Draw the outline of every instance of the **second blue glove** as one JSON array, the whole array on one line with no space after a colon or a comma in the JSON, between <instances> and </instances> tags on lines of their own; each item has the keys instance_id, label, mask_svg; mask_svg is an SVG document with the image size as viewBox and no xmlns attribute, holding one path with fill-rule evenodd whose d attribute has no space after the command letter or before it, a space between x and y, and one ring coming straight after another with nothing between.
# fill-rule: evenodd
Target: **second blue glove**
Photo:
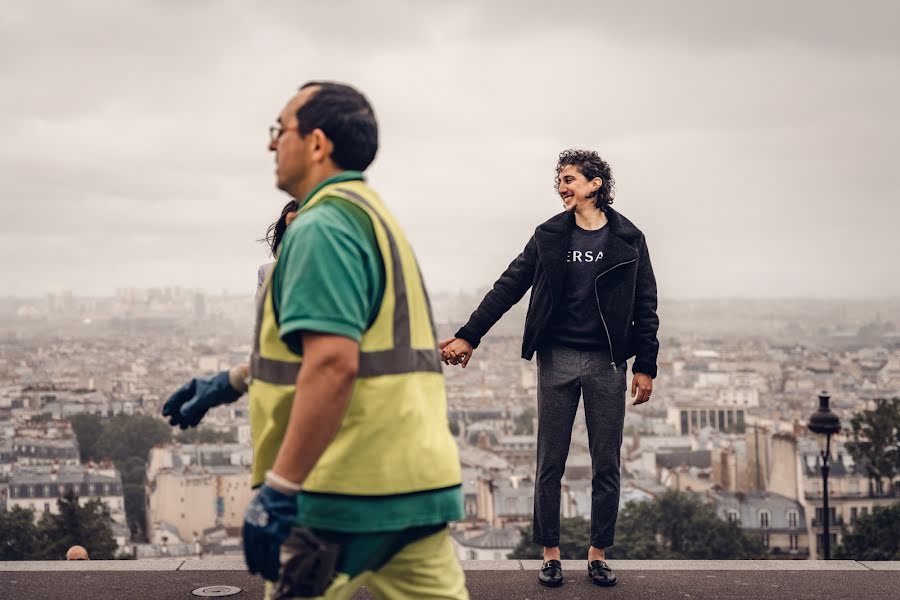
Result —
<instances>
[{"instance_id":1,"label":"second blue glove","mask_svg":"<svg viewBox=\"0 0 900 600\"><path fill-rule=\"evenodd\" d=\"M210 378L206 379L194 378L176 391L163 406L162 414L169 417L169 421L172 426L179 426L183 429L196 426L202 419L209 409L219 405L234 402L243 394L230 385L228 371L223 371Z\"/></svg>"},{"instance_id":2,"label":"second blue glove","mask_svg":"<svg viewBox=\"0 0 900 600\"><path fill-rule=\"evenodd\" d=\"M242 532L245 557L250 574L261 573L264 578L274 582L278 580L280 568L280 551L282 543L288 538L295 521L297 510L296 496L282 493L264 484L248 506Z\"/></svg>"}]
</instances>

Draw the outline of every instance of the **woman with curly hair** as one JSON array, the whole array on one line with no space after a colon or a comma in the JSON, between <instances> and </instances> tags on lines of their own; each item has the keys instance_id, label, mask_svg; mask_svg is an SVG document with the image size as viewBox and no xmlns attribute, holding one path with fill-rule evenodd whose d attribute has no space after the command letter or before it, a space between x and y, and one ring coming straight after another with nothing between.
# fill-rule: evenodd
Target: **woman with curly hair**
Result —
<instances>
[{"instance_id":1,"label":"woman with curly hair","mask_svg":"<svg viewBox=\"0 0 900 600\"><path fill-rule=\"evenodd\" d=\"M614 181L610 167L595 151L567 150L560 154L556 168L556 189L565 210L537 227L521 254L506 269L456 336L440 343L444 363L467 365L481 340L500 317L532 289L524 330L522 356L529 361L536 352L538 372L538 429L532 541L543 546L544 562L537 578L542 585L557 587L563 584L559 545L561 484L578 402L583 394L592 466L591 545L587 552L588 575L593 583L603 586L615 586L616 576L605 561L605 549L613 544L620 489L620 451L624 424L627 360L635 356L631 394L634 406L649 400L657 370L658 341L657 288L644 235L628 219L612 209Z\"/></svg>"}]
</instances>

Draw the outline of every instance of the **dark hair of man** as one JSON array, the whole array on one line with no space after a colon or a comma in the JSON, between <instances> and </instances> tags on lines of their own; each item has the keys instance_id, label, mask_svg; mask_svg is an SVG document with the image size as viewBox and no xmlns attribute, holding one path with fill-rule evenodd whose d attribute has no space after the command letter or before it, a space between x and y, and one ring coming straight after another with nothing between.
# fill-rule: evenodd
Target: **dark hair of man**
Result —
<instances>
[{"instance_id":1,"label":"dark hair of man","mask_svg":"<svg viewBox=\"0 0 900 600\"><path fill-rule=\"evenodd\" d=\"M363 171L371 164L375 157L378 147L378 129L373 109L364 95L350 86L332 82L313 81L304 84L300 90L314 86L318 88L315 92L297 111L300 135L305 136L315 129L320 129L333 144L332 160L340 169Z\"/></svg>"},{"instance_id":2,"label":"dark hair of man","mask_svg":"<svg viewBox=\"0 0 900 600\"><path fill-rule=\"evenodd\" d=\"M589 181L599 177L602 181L601 186L594 195L596 207L602 210L605 206L613 204L615 189L615 182L609 164L601 158L597 152L593 151L577 149L567 149L560 153L556 169L555 188L558 192L560 181L560 173L565 167L570 165L575 166L582 175Z\"/></svg>"},{"instance_id":3,"label":"dark hair of man","mask_svg":"<svg viewBox=\"0 0 900 600\"><path fill-rule=\"evenodd\" d=\"M275 256L282 239L286 230L287 224L287 217L288 213L298 210L298 205L295 200L291 200L284 206L279 219L271 224L267 229L265 237L259 241L264 241L270 246L273 257Z\"/></svg>"}]
</instances>

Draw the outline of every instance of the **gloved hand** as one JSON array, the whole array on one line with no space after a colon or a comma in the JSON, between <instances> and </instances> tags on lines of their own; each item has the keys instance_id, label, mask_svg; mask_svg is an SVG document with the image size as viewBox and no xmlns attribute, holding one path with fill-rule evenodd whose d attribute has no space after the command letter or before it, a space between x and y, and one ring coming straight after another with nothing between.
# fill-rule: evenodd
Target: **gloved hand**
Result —
<instances>
[{"instance_id":1,"label":"gloved hand","mask_svg":"<svg viewBox=\"0 0 900 600\"><path fill-rule=\"evenodd\" d=\"M261 573L264 578L274 582L278 580L280 568L280 551L282 543L287 539L294 525L297 509L296 496L283 493L263 484L247 508L242 532L245 558L250 574Z\"/></svg>"},{"instance_id":2,"label":"gloved hand","mask_svg":"<svg viewBox=\"0 0 900 600\"><path fill-rule=\"evenodd\" d=\"M233 402L240 398L242 392L238 391L229 383L229 371L223 371L209 379L194 378L176 391L163 406L162 414L169 417L169 423L173 426L179 426L183 429L196 426L202 419L209 409L219 405Z\"/></svg>"}]
</instances>

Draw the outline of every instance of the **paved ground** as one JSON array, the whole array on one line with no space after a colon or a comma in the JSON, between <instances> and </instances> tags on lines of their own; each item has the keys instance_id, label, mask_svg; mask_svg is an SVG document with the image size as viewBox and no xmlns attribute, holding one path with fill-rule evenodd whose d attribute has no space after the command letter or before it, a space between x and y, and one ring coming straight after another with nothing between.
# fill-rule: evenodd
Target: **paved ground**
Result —
<instances>
[{"instance_id":1,"label":"paved ground","mask_svg":"<svg viewBox=\"0 0 900 600\"><path fill-rule=\"evenodd\" d=\"M535 573L529 562L510 561L494 565L504 570L467 570L468 587L473 600L540 599L550 598L573 600L592 598L657 600L692 599L746 599L759 600L792 599L831 599L850 598L857 600L897 598L900 587L900 567L897 563L873 566L896 570L871 570L873 563L836 563L837 571L814 561L803 561L794 564L805 570L764 569L765 565L757 563L734 562L730 571L713 564L713 568L689 570L665 567L665 563L647 561L647 569L641 569L638 561L630 562L618 570L620 584L614 588L606 589L593 586L580 569L580 562L566 564L566 585L557 589L542 588L535 580ZM77 570L78 563L51 563L66 570L41 570L38 563L27 570L13 570L15 563L0 563L0 598L7 600L87 599L91 600L136 598L141 599L192 599L191 590L210 585L230 585L243 589L234 599L262 598L261 581L237 569L201 570L205 565L201 562L180 570L178 564L157 570L127 571L128 561L116 561L109 566L116 570L100 570L96 561L89 570ZM363 590L356 598L367 599L372 597Z\"/></svg>"}]
</instances>

